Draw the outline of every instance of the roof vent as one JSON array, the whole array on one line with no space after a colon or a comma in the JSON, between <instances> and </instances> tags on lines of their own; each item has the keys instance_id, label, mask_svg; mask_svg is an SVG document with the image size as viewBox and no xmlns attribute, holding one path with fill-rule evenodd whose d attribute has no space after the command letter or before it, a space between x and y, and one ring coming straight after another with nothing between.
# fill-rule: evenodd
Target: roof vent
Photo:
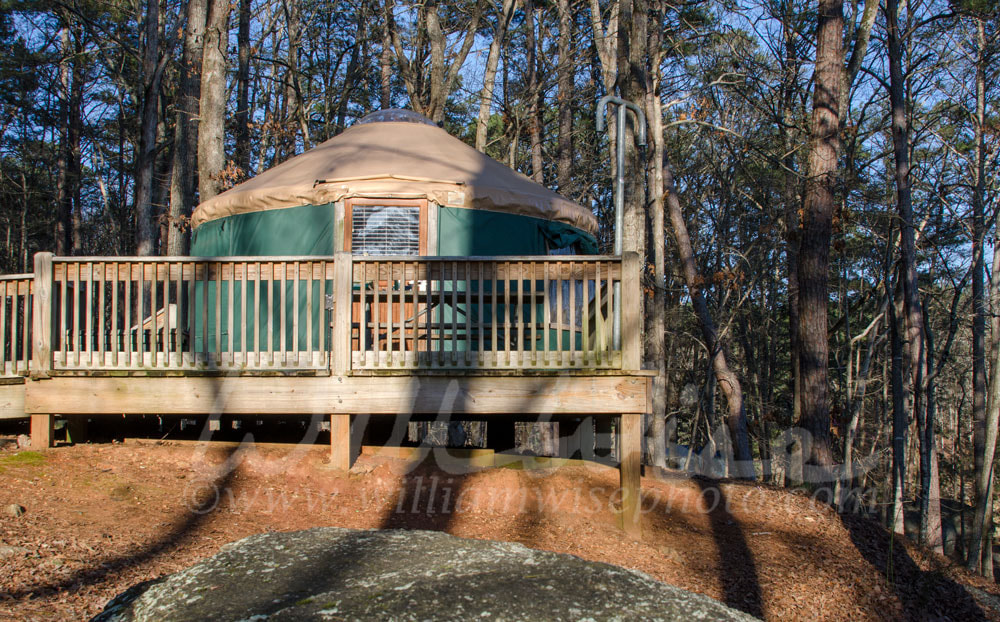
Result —
<instances>
[{"instance_id":1,"label":"roof vent","mask_svg":"<svg viewBox=\"0 0 1000 622\"><path fill-rule=\"evenodd\" d=\"M360 119L355 125L386 122L398 122L423 124L438 127L433 121L426 117L410 110L400 109L386 109L373 112Z\"/></svg>"}]
</instances>

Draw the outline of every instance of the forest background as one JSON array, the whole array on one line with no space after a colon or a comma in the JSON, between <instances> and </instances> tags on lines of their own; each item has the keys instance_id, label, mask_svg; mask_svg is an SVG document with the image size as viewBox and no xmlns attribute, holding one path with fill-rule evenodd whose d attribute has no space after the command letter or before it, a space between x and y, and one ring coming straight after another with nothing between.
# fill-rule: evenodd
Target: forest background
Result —
<instances>
[{"instance_id":1,"label":"forest background","mask_svg":"<svg viewBox=\"0 0 1000 622\"><path fill-rule=\"evenodd\" d=\"M372 110L410 107L501 162L594 209L602 224L601 250L612 251L612 144L596 131L596 101L614 94L641 105L649 121L649 144L641 149L627 131L625 248L647 256L644 340L647 366L658 371L647 435L647 463L808 488L844 511L875 513L900 532L907 513L916 517L918 540L942 548L942 520L960 533L957 552L973 570L992 576L993 487L1000 391L1000 262L997 200L1000 141L1000 13L994 0L688 0L423 0L1 0L0 22L0 268L9 273L29 271L37 250L66 255L181 255L187 251L190 213L197 203L336 135Z\"/></svg>"}]
</instances>

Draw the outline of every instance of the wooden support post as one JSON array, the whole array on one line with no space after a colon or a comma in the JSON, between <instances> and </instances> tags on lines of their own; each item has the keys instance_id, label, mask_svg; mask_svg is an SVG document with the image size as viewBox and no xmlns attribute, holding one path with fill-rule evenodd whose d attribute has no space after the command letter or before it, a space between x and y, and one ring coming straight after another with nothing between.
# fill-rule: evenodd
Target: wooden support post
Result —
<instances>
[{"instance_id":1,"label":"wooden support post","mask_svg":"<svg viewBox=\"0 0 1000 622\"><path fill-rule=\"evenodd\" d=\"M349 373L351 366L351 334L352 330L351 319L353 284L353 267L352 254L345 252L335 253L334 266L334 301L332 334L331 338L332 352L332 374L342 376Z\"/></svg>"},{"instance_id":2,"label":"wooden support post","mask_svg":"<svg viewBox=\"0 0 1000 622\"><path fill-rule=\"evenodd\" d=\"M351 449L351 415L343 414L330 414L331 456L331 465L335 468L346 471L350 469L352 456Z\"/></svg>"},{"instance_id":3,"label":"wooden support post","mask_svg":"<svg viewBox=\"0 0 1000 622\"><path fill-rule=\"evenodd\" d=\"M613 444L613 421L611 416L599 416L595 418L595 426L594 453L596 457L612 459L614 457Z\"/></svg>"},{"instance_id":4,"label":"wooden support post","mask_svg":"<svg viewBox=\"0 0 1000 622\"><path fill-rule=\"evenodd\" d=\"M85 443L88 439L88 420L86 416L70 416L66 418L67 440L74 444L78 444Z\"/></svg>"},{"instance_id":5,"label":"wooden support post","mask_svg":"<svg viewBox=\"0 0 1000 622\"><path fill-rule=\"evenodd\" d=\"M621 511L622 527L627 534L638 539L641 535L640 527L641 509L640 487L641 433L641 414L622 414L620 427L621 457L620 465Z\"/></svg>"},{"instance_id":6,"label":"wooden support post","mask_svg":"<svg viewBox=\"0 0 1000 622\"><path fill-rule=\"evenodd\" d=\"M581 459L591 461L595 459L595 438L594 417L584 417L579 426L579 442L581 454Z\"/></svg>"},{"instance_id":7,"label":"wooden support post","mask_svg":"<svg viewBox=\"0 0 1000 622\"><path fill-rule=\"evenodd\" d=\"M641 285L642 264L639 255L634 252L623 253L622 262L622 286L621 290L622 302L621 306L622 316L621 324L622 354L622 370L640 370L642 363L642 353L643 295Z\"/></svg>"},{"instance_id":8,"label":"wooden support post","mask_svg":"<svg viewBox=\"0 0 1000 622\"><path fill-rule=\"evenodd\" d=\"M55 416L47 414L32 414L30 418L30 429L31 449L35 450L48 448L53 446L54 422Z\"/></svg>"},{"instance_id":9,"label":"wooden support post","mask_svg":"<svg viewBox=\"0 0 1000 622\"><path fill-rule=\"evenodd\" d=\"M34 254L34 272L32 318L32 351L30 377L38 379L48 378L51 365L52 292L53 280L52 253L42 252Z\"/></svg>"},{"instance_id":10,"label":"wooden support post","mask_svg":"<svg viewBox=\"0 0 1000 622\"><path fill-rule=\"evenodd\" d=\"M581 439L581 434L583 425L583 421L576 419L564 419L560 421L559 430L560 434L559 441L560 445L559 450L559 457L570 459L582 459L583 455Z\"/></svg>"}]
</instances>

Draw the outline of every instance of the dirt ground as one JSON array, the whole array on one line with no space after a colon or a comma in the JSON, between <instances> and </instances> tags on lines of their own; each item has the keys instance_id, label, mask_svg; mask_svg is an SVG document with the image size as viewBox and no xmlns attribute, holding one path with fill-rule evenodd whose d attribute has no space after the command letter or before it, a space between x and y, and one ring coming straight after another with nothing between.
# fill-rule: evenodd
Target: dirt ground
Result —
<instances>
[{"instance_id":1,"label":"dirt ground","mask_svg":"<svg viewBox=\"0 0 1000 622\"><path fill-rule=\"evenodd\" d=\"M131 585L179 570L215 552L224 544L258 532L323 527L437 529L462 537L520 542L528 546L641 570L663 581L719 599L732 606L768 620L1000 619L998 589L944 559L893 538L871 521L841 516L801 494L758 485L685 478L642 480L644 507L641 540L628 539L616 525L614 507L618 479L615 469L595 465L540 469L498 468L467 472L442 457L417 467L401 460L362 456L348 475L328 468L324 446L232 448L179 444L92 444L61 447L41 452L19 452L9 442L0 455L0 620L80 620L98 613L108 600ZM26 508L20 517L4 509L12 503Z\"/></svg>"}]
</instances>

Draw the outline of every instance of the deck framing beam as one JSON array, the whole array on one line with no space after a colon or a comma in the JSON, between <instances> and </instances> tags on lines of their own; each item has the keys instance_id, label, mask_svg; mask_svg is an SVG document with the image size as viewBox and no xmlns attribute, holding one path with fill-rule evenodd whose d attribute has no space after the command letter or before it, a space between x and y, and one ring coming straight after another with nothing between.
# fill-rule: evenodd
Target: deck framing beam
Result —
<instances>
[{"instance_id":1,"label":"deck framing beam","mask_svg":"<svg viewBox=\"0 0 1000 622\"><path fill-rule=\"evenodd\" d=\"M640 376L540 376L534 377L444 376L227 377L191 376L183 377L60 377L25 383L25 414L99 415L104 414L251 415L407 414L504 415L526 413L588 415L616 415L626 412L645 412L647 378Z\"/></svg>"}]
</instances>

